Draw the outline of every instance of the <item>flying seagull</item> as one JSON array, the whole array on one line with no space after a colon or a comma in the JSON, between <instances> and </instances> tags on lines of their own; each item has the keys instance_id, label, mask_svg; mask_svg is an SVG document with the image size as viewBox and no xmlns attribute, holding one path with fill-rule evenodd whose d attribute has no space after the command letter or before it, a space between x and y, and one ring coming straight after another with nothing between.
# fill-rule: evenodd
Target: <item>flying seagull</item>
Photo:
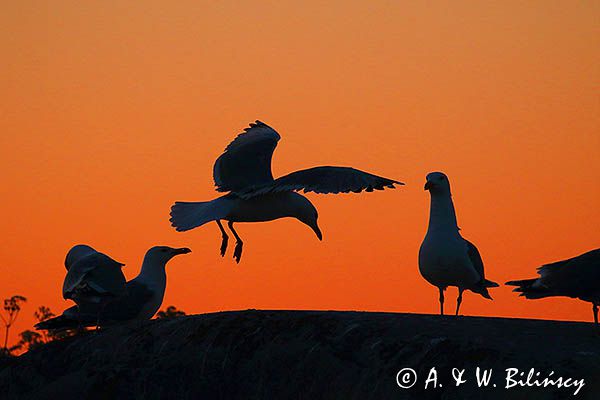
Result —
<instances>
[{"instance_id":1,"label":"flying seagull","mask_svg":"<svg viewBox=\"0 0 600 400\"><path fill-rule=\"evenodd\" d=\"M309 226L315 233L319 240L322 240L322 234L317 223L318 212L311 202L297 191L329 194L381 190L385 188L394 188L394 184L403 185L403 183L348 167L321 166L297 171L281 177L274 179L271 170L272 156L280 136L276 131L264 123L257 120L235 138L216 161L213 170L214 181L218 192L230 193L207 202L177 202L171 207L170 221L177 231L186 231L215 220L221 232L222 240L220 251L223 257L227 248L228 236L220 220L228 220L228 225L236 240L233 257L239 263L242 253L243 242L232 225L237 222L264 222L286 217L292 217Z\"/></svg>"},{"instance_id":2,"label":"flying seagull","mask_svg":"<svg viewBox=\"0 0 600 400\"><path fill-rule=\"evenodd\" d=\"M144 258L141 270L138 276L125 284L126 293L103 304L91 302L83 302L64 311L61 315L34 325L36 329L71 329L80 326L102 326L139 319L150 319L161 306L166 288L166 274L165 267L167 262L177 255L191 253L189 248L173 248L165 246L155 246L148 250Z\"/></svg>"},{"instance_id":3,"label":"flying seagull","mask_svg":"<svg viewBox=\"0 0 600 400\"><path fill-rule=\"evenodd\" d=\"M555 296L563 296L577 298L592 303L594 322L598 325L598 308L600 304L600 249L596 249L575 257L541 266L537 270L539 277L530 279L510 281L505 284L518 287L513 290L528 299L537 299Z\"/></svg>"},{"instance_id":4,"label":"flying seagull","mask_svg":"<svg viewBox=\"0 0 600 400\"><path fill-rule=\"evenodd\" d=\"M118 262L106 255L97 251L88 245L79 244L71 248L67 254L65 261L65 265L67 272L63 285L63 298L73 300L76 304L89 303L103 303L121 296L125 293L125 286L126 280L121 270L124 264Z\"/></svg>"},{"instance_id":5,"label":"flying seagull","mask_svg":"<svg viewBox=\"0 0 600 400\"><path fill-rule=\"evenodd\" d=\"M464 290L470 290L488 299L492 299L488 292L489 287L498 287L497 283L485 279L483 260L476 246L460 235L454 207L451 196L450 186L447 176L440 172L434 172L427 175L424 189L429 191L431 198L429 224L427 232L419 250L419 269L422 276L431 284L439 288L440 314L444 315L444 290L449 286L456 286L458 290L457 302L455 315L458 315Z\"/></svg>"}]
</instances>

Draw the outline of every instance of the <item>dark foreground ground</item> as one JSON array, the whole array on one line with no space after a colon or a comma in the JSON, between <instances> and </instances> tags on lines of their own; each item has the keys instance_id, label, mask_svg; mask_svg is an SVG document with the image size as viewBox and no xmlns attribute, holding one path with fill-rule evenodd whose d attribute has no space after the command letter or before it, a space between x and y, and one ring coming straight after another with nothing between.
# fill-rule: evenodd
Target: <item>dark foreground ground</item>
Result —
<instances>
[{"instance_id":1,"label":"dark foreground ground","mask_svg":"<svg viewBox=\"0 0 600 400\"><path fill-rule=\"evenodd\" d=\"M426 315L356 312L262 311L249 310L182 317L170 320L155 320L107 329L56 342L17 358L0 362L0 398L95 399L461 399L558 399L565 398L600 399L600 337L592 324L495 318L445 317ZM530 369L534 367L540 381L554 371L552 378L585 379L585 385L574 398L575 388L542 388L520 387L506 388L506 368L518 368L525 376L514 376L525 380ZM411 389L402 389L396 382L398 372L404 368L413 368L419 378ZM478 387L475 376L477 367L494 370L488 387ZM456 388L451 368L465 369L462 379L467 381ZM432 379L427 390L424 384L429 374ZM430 370L436 367L437 383Z\"/></svg>"}]
</instances>

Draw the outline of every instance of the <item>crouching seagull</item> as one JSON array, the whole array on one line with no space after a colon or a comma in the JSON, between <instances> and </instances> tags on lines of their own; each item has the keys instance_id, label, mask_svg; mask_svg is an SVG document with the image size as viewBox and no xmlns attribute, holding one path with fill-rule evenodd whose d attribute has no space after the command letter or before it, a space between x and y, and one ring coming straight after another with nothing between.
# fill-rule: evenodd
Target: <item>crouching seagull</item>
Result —
<instances>
[{"instance_id":1,"label":"crouching seagull","mask_svg":"<svg viewBox=\"0 0 600 400\"><path fill-rule=\"evenodd\" d=\"M478 249L470 242L460 235L454 207L451 196L450 186L447 176L440 172L434 172L427 175L424 189L429 191L431 197L429 223L428 230L419 250L419 269L422 276L431 284L439 288L440 315L444 315L444 290L449 286L457 286L458 293L455 316L459 314L463 290L470 290L488 299L492 299L487 289L491 287L498 287L497 283L485 279L484 265Z\"/></svg>"},{"instance_id":2,"label":"crouching seagull","mask_svg":"<svg viewBox=\"0 0 600 400\"><path fill-rule=\"evenodd\" d=\"M518 286L513 290L528 299L537 299L555 296L562 296L575 298L592 303L592 308L595 324L598 324L598 310L600 303L600 249L596 249L575 257L541 266L537 270L539 277L530 279L518 280L506 282L506 285Z\"/></svg>"},{"instance_id":3,"label":"crouching seagull","mask_svg":"<svg viewBox=\"0 0 600 400\"><path fill-rule=\"evenodd\" d=\"M186 254L192 251L187 248L173 248L165 246L156 246L148 250L144 258L139 276L125 283L125 290L122 295L104 303L89 301L80 301L77 306L66 309L61 315L39 323L35 325L35 329L51 329L56 330L76 328L80 326L103 326L135 320L150 319L158 310L162 303L166 287L166 274L165 267L168 261L180 254Z\"/></svg>"},{"instance_id":4,"label":"crouching seagull","mask_svg":"<svg viewBox=\"0 0 600 400\"><path fill-rule=\"evenodd\" d=\"M272 156L280 136L276 131L264 123L256 120L232 141L214 164L213 175L217 192L230 192L212 201L202 202L176 202L171 209L171 224L178 231L186 231L213 221L218 225L222 236L220 251L222 257L226 253L228 236L221 222L225 219L236 240L233 256L238 264L241 258L243 242L232 225L237 222L264 222L286 217L292 217L309 226L321 241L322 234L317 222L318 216L317 210L308 199L295 191L313 192L327 194L381 190L385 188L394 188L394 184L403 185L403 183L348 167L321 166L297 171L281 177L274 179L271 170Z\"/></svg>"}]
</instances>

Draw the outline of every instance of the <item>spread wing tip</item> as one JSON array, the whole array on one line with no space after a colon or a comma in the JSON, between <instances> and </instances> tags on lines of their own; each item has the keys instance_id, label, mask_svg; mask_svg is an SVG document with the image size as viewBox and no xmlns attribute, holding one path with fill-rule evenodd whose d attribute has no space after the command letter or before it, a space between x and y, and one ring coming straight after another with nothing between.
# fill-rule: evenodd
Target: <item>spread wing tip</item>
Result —
<instances>
[{"instance_id":1,"label":"spread wing tip","mask_svg":"<svg viewBox=\"0 0 600 400\"><path fill-rule=\"evenodd\" d=\"M268 129L276 134L276 137L278 141L280 139L280 135L271 127L267 124L257 119L253 122L249 123L249 126L243 129L245 131L239 135L242 135L246 133L255 128L264 128Z\"/></svg>"},{"instance_id":2,"label":"spread wing tip","mask_svg":"<svg viewBox=\"0 0 600 400\"><path fill-rule=\"evenodd\" d=\"M245 130L249 130L250 128L263 126L268 127L269 127L268 125L258 119L254 121L256 122L252 122L250 123L248 128L245 128Z\"/></svg>"},{"instance_id":3,"label":"spread wing tip","mask_svg":"<svg viewBox=\"0 0 600 400\"><path fill-rule=\"evenodd\" d=\"M370 186L364 189L364 190L368 192L372 192L374 190L384 190L385 188L394 189L396 188L395 184L401 186L406 185L402 182L393 180L385 178L383 178L384 182L374 186Z\"/></svg>"}]
</instances>

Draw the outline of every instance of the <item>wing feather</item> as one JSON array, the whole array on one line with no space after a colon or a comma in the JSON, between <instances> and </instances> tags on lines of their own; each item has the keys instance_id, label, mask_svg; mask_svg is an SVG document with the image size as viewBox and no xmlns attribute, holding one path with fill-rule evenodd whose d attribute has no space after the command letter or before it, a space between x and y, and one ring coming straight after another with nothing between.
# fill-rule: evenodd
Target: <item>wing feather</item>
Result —
<instances>
[{"instance_id":1,"label":"wing feather","mask_svg":"<svg viewBox=\"0 0 600 400\"><path fill-rule=\"evenodd\" d=\"M224 192L229 191L236 192L257 185L273 181L271 166L272 155L281 136L273 129L262 122L257 120L236 137L226 148L224 153L216 160L213 170L213 175L217 191Z\"/></svg>"},{"instance_id":2,"label":"wing feather","mask_svg":"<svg viewBox=\"0 0 600 400\"><path fill-rule=\"evenodd\" d=\"M544 265L538 269L540 284L552 291L558 293L572 297L577 297L600 293L600 249L596 249L572 258Z\"/></svg>"},{"instance_id":3,"label":"wing feather","mask_svg":"<svg viewBox=\"0 0 600 400\"><path fill-rule=\"evenodd\" d=\"M84 257L78 260L68 271L63 284L63 296L65 299L78 297L78 294L91 297L98 296L119 296L124 293L126 281L121 269L124 264L118 262L103 253L95 252Z\"/></svg>"},{"instance_id":4,"label":"wing feather","mask_svg":"<svg viewBox=\"0 0 600 400\"><path fill-rule=\"evenodd\" d=\"M478 250L475 245L468 240L464 239L467 245L469 259L470 259L473 266L480 276L483 281L485 278L484 266L482 258Z\"/></svg>"},{"instance_id":5,"label":"wing feather","mask_svg":"<svg viewBox=\"0 0 600 400\"><path fill-rule=\"evenodd\" d=\"M394 184L403 185L401 182L379 176L349 167L320 166L294 172L274 180L274 181L237 193L244 198L249 198L269 193L288 191L293 191L314 192L319 194L356 193L364 191L371 192L374 190L382 190L386 188L395 188Z\"/></svg>"}]
</instances>

